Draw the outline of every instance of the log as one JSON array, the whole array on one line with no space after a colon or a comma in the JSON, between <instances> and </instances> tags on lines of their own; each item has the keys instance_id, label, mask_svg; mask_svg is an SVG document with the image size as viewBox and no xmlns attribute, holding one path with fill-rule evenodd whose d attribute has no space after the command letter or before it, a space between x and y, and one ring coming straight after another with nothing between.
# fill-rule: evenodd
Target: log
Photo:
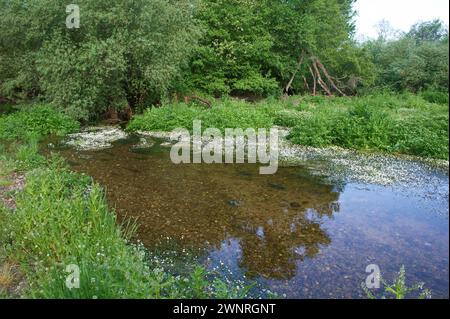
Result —
<instances>
[{"instance_id":1,"label":"log","mask_svg":"<svg viewBox=\"0 0 450 319\"><path fill-rule=\"evenodd\" d=\"M184 100L186 104L192 100L196 100L202 103L203 104L205 104L208 108L212 108L212 103L206 99L197 96L191 95L193 96L186 96L185 95Z\"/></svg>"}]
</instances>

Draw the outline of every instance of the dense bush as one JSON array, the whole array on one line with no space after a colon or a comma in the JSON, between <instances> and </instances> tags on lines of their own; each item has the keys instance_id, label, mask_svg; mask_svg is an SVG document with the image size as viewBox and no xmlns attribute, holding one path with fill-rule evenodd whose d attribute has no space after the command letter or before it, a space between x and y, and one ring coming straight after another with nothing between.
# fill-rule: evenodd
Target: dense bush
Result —
<instances>
[{"instance_id":1,"label":"dense bush","mask_svg":"<svg viewBox=\"0 0 450 319\"><path fill-rule=\"evenodd\" d=\"M253 105L243 102L227 100L223 102L216 102L211 110L200 107L192 106L191 107L185 104L169 104L159 108L151 108L144 112L143 116L136 116L128 126L127 129L131 131L145 130L148 131L170 131L177 128L185 128L191 130L193 121L201 119L203 128L217 128L223 131L226 128L240 128L244 129L249 128L270 128L273 124L273 119L269 108L259 105Z\"/></svg>"},{"instance_id":2,"label":"dense bush","mask_svg":"<svg viewBox=\"0 0 450 319\"><path fill-rule=\"evenodd\" d=\"M365 48L370 52L373 61L376 67L376 79L375 86L378 88L387 88L397 91L407 91L418 92L422 90L428 90L448 92L448 75L449 67L448 62L449 56L448 35L448 31L441 21L436 21L420 23L412 27L410 31L393 40L388 40L382 34L377 40L369 41L364 44Z\"/></svg>"},{"instance_id":3,"label":"dense bush","mask_svg":"<svg viewBox=\"0 0 450 319\"><path fill-rule=\"evenodd\" d=\"M79 123L71 118L56 111L51 107L47 105L30 105L19 111L7 116L0 117L0 139L4 139L8 140L15 139L23 139L25 140L31 137L37 138L48 135L56 135L61 136L79 129Z\"/></svg>"},{"instance_id":4,"label":"dense bush","mask_svg":"<svg viewBox=\"0 0 450 319\"><path fill-rule=\"evenodd\" d=\"M68 29L65 24L67 3L57 0L36 0L24 2L20 0L0 1L2 16L0 23L0 96L8 96L13 98L30 97L41 95L55 106L74 118L86 120L99 114L108 108L122 108L129 104L134 107L156 101L168 90L181 65L187 58L197 39L197 29L192 21L192 2L188 0L173 1L155 0L122 1L116 0L81 0L77 2L80 9L80 29Z\"/></svg>"},{"instance_id":5,"label":"dense bush","mask_svg":"<svg viewBox=\"0 0 450 319\"><path fill-rule=\"evenodd\" d=\"M393 94L380 94L349 98L331 98L322 96L292 97L286 101L271 99L254 104L233 100L216 101L212 109L193 107L183 104L172 104L157 108L148 109L142 116L135 117L128 127L129 131L146 130L155 130L170 131L176 128L192 129L192 120L202 120L202 128L212 127L221 129L228 128L267 128L277 125L291 128L290 140L297 144L320 147L333 145L351 149L381 151L392 153L408 154L443 159L448 159L448 105L428 102L419 96L411 94Z\"/></svg>"},{"instance_id":6,"label":"dense bush","mask_svg":"<svg viewBox=\"0 0 450 319\"><path fill-rule=\"evenodd\" d=\"M416 96L410 95L393 96L389 98L385 95L378 95L355 99L344 99L338 98L333 101L323 103L319 106L310 105L302 108L303 112L299 114L290 136L291 141L298 144L313 146L329 146L334 145L346 148L365 150L379 150L394 153L407 154L444 159L448 159L448 105L431 104Z\"/></svg>"}]
</instances>

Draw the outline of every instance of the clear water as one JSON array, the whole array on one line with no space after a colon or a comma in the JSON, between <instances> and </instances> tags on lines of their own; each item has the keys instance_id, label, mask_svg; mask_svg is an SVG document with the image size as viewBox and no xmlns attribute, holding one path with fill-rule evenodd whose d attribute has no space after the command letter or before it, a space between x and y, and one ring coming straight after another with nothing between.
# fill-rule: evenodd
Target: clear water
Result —
<instances>
[{"instance_id":1,"label":"clear water","mask_svg":"<svg viewBox=\"0 0 450 319\"><path fill-rule=\"evenodd\" d=\"M448 176L436 174L437 185L424 185L419 187L385 186L356 183L334 183L311 174L308 166L300 167L280 168L276 175L258 175L259 165L237 164L210 165L204 164L176 165L170 161L169 150L157 144L150 149L137 151L132 147L137 141L137 136L114 144L114 148L98 151L78 151L71 149L60 150L75 170L88 174L105 187L110 205L115 208L121 222L130 217L139 223L138 238L151 250L172 243L169 249L196 251L199 261L231 278L246 278L254 280L281 296L291 298L361 298L366 296L360 287L367 275L365 271L367 264L378 264L384 277L390 280L403 264L406 268L408 283L423 282L431 289L434 298L449 298L449 266ZM436 187L444 192L436 196Z\"/></svg>"}]
</instances>

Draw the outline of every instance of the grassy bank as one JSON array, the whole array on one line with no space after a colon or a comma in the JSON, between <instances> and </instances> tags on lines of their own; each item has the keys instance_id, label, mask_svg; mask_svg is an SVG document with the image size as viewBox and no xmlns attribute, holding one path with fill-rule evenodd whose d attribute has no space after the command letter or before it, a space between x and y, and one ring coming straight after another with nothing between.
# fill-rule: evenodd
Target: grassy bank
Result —
<instances>
[{"instance_id":1,"label":"grassy bank","mask_svg":"<svg viewBox=\"0 0 450 319\"><path fill-rule=\"evenodd\" d=\"M143 115L135 117L128 127L129 131L148 130L156 130L169 131L178 127L192 128L192 120L197 119L202 120L202 128L215 127L220 129L237 127L244 128L266 128L277 125L291 128L290 140L294 143L313 147L335 146L366 151L379 151L393 153L414 155L439 159L448 159L448 105L443 98L434 100L425 95L399 94L394 95L385 93L361 97L338 97L330 98L321 96L311 97L291 97L284 101L270 99L254 104L228 99L215 102L212 109L207 109L197 106L190 106L183 104L168 104L160 108L149 108Z\"/></svg>"},{"instance_id":2,"label":"grassy bank","mask_svg":"<svg viewBox=\"0 0 450 319\"><path fill-rule=\"evenodd\" d=\"M133 244L130 240L134 227L117 225L115 213L108 207L102 188L87 176L71 172L62 159L54 156L48 159L38 154L37 139L48 133L63 132L74 128L71 121L48 109L47 119L59 119L61 125L56 125L53 120L40 122L31 136L15 130L15 125L29 125L27 118L40 118L41 107L35 111L23 111L0 119L0 133L5 134L9 131L15 137L11 143L2 142L0 152L0 194L14 201L14 207L8 206L0 199L0 297L63 298L216 298L245 297L250 286L227 283L200 267L191 266L196 270L188 274L176 275L156 266L149 267L151 254L141 246ZM76 265L80 272L80 289L70 289L65 285L74 268L70 265ZM26 184L20 189L8 189L18 176L25 176Z\"/></svg>"}]
</instances>

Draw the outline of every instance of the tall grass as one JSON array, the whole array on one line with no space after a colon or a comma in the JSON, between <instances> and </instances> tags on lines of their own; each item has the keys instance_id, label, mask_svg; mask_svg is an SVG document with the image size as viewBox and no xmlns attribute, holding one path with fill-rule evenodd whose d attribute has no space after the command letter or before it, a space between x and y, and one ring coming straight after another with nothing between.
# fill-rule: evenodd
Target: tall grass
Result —
<instances>
[{"instance_id":1,"label":"tall grass","mask_svg":"<svg viewBox=\"0 0 450 319\"><path fill-rule=\"evenodd\" d=\"M196 106L190 106L183 103L167 104L163 107L157 108L150 108L145 111L143 115L134 118L127 128L130 131L136 131L140 130L149 131L170 131L177 128L184 128L192 130L192 124L194 120L201 120L204 128L210 127L217 128L223 131L226 128L233 128L237 127L245 129L248 128L270 128L273 124L273 118L271 114L272 109L264 104L253 105L240 101L225 100L216 102L212 109Z\"/></svg>"},{"instance_id":2,"label":"tall grass","mask_svg":"<svg viewBox=\"0 0 450 319\"><path fill-rule=\"evenodd\" d=\"M268 128L274 125L279 125L291 128L290 140L296 144L319 147L329 146L333 145L353 149L415 155L440 159L448 159L448 103L429 102L419 95L380 93L360 97L336 97L332 98L320 96L308 97L292 97L284 101L272 99L254 104L229 99L215 102L212 109L208 109L182 104L169 104L160 108L149 108L143 115L135 117L128 127L130 131L145 130L149 131L156 130L169 131L180 127L191 129L193 119L202 120L202 127L228 128ZM443 101L437 98L431 101Z\"/></svg>"},{"instance_id":3,"label":"tall grass","mask_svg":"<svg viewBox=\"0 0 450 319\"><path fill-rule=\"evenodd\" d=\"M21 272L25 274L30 287L23 292L23 296L34 298L184 298L246 297L249 287L237 287L232 283L226 283L201 267L197 267L194 272L183 277L167 273L163 268L150 268L148 260L149 254L142 246L134 245L129 241L133 228L118 226L114 212L109 209L101 187L93 182L90 177L69 171L61 159L51 159L48 166L42 166L31 171L26 175L27 183L25 189L16 196L17 209L13 212L0 207L3 224L0 233L2 241L1 249L10 258L20 265ZM80 289L70 289L65 285L68 274L65 268L70 265L76 265L80 270Z\"/></svg>"},{"instance_id":4,"label":"tall grass","mask_svg":"<svg viewBox=\"0 0 450 319\"><path fill-rule=\"evenodd\" d=\"M0 140L28 139L29 136L38 137L49 135L55 135L62 136L68 133L73 132L79 129L79 123L68 117L56 111L51 107L47 105L29 105L17 112L4 116L0 116Z\"/></svg>"}]
</instances>

